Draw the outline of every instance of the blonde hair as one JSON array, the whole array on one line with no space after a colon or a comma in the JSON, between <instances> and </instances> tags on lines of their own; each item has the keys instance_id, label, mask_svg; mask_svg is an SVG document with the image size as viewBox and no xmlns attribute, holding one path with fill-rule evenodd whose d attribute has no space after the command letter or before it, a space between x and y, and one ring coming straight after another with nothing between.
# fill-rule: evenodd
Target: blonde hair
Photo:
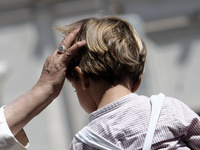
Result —
<instances>
[{"instance_id":1,"label":"blonde hair","mask_svg":"<svg viewBox=\"0 0 200 150\"><path fill-rule=\"evenodd\" d=\"M65 35L69 34L72 30L78 26L82 26L74 42L82 40L86 40L87 42L86 46L84 46L70 62L68 68L66 75L67 79L76 79L78 78L77 74L74 69L77 65L80 67L84 75L89 77L95 80L103 79L108 81L113 84L117 81L121 80L125 76L129 75L135 83L143 72L146 56L146 49L145 45L139 36L131 25L126 21L120 18L116 17L104 17L102 18L89 18L81 20L70 25L58 27L56 28Z\"/></svg>"}]
</instances>

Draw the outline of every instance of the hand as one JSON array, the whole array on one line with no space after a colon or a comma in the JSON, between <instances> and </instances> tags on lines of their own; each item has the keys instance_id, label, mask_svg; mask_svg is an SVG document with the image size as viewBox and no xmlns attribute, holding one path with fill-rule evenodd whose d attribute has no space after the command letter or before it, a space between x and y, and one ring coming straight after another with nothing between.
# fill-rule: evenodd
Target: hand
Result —
<instances>
[{"instance_id":1,"label":"hand","mask_svg":"<svg viewBox=\"0 0 200 150\"><path fill-rule=\"evenodd\" d=\"M19 97L13 101L4 108L4 111L7 123L12 133L15 135L21 131L26 124L48 106L59 94L61 90L64 83L66 73L69 61L70 61L73 56L82 46L86 44L86 41L82 41L78 42L71 46L71 44L79 30L80 29L74 29L60 44L64 45L68 50L66 52L62 53L57 53L58 48L46 59L40 78L36 85L31 90L24 94Z\"/></svg>"},{"instance_id":2,"label":"hand","mask_svg":"<svg viewBox=\"0 0 200 150\"><path fill-rule=\"evenodd\" d=\"M79 30L79 28L78 28L74 30L64 39L63 40L57 48L46 60L42 71L41 76L36 86L41 86L44 91L45 86L46 88L48 93L51 98L52 99L56 98L59 94L61 90L65 80L68 63L76 52L84 45L86 44L86 41L83 41L77 42L73 45L71 47L71 44L76 36ZM62 51L62 53L59 53L57 52L58 48L60 45L64 45L67 49L67 51Z\"/></svg>"}]
</instances>

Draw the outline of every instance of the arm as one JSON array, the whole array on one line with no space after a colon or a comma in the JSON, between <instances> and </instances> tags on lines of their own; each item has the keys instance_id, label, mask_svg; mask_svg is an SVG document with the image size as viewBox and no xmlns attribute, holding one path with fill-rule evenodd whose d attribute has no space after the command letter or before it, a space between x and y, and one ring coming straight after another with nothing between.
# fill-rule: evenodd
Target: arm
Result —
<instances>
[{"instance_id":1,"label":"arm","mask_svg":"<svg viewBox=\"0 0 200 150\"><path fill-rule=\"evenodd\" d=\"M84 41L78 42L74 44L74 45L70 47L71 44L76 35L79 30L80 29L75 29L60 43L69 49L67 51L66 53L59 54L57 53L57 49L46 59L40 78L36 85L29 91L10 103L4 108L4 112L7 123L13 135L15 135L20 131L21 131L26 124L48 106L59 94L61 90L64 83L65 77L66 72L68 63L71 58L78 50L81 47L87 43Z\"/></svg>"}]
</instances>

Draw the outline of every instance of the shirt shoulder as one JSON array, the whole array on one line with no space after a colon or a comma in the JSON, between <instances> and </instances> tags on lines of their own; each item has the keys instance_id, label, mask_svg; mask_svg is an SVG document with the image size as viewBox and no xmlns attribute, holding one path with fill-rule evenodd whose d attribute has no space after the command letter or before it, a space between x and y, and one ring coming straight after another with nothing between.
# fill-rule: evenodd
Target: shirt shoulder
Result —
<instances>
[{"instance_id":1,"label":"shirt shoulder","mask_svg":"<svg viewBox=\"0 0 200 150\"><path fill-rule=\"evenodd\" d=\"M187 124L190 124L192 120L196 118L197 119L199 120L200 119L199 117L191 108L181 101L175 98L171 97L166 97L166 100L169 106L169 108L168 108L171 112L174 117L175 118L183 124L187 126Z\"/></svg>"}]
</instances>

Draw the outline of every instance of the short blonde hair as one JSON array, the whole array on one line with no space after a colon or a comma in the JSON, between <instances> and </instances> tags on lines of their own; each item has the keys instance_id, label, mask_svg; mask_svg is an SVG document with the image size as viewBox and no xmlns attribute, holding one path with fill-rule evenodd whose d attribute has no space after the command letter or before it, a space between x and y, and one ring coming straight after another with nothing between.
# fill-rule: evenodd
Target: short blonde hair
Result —
<instances>
[{"instance_id":1,"label":"short blonde hair","mask_svg":"<svg viewBox=\"0 0 200 150\"><path fill-rule=\"evenodd\" d=\"M143 72L146 56L146 49L145 45L139 36L131 25L126 21L120 18L110 16L112 17L94 18L89 18L78 21L70 25L59 27L56 28L65 35L69 34L72 30L78 26L82 26L74 42L82 40L86 40L87 42L86 46L84 46L70 62L68 68L66 75L67 79L76 79L78 78L77 74L74 69L77 65L80 67L84 75L96 80L102 79L107 81L113 84L117 81L121 80L125 76L130 76L135 83Z\"/></svg>"}]
</instances>

